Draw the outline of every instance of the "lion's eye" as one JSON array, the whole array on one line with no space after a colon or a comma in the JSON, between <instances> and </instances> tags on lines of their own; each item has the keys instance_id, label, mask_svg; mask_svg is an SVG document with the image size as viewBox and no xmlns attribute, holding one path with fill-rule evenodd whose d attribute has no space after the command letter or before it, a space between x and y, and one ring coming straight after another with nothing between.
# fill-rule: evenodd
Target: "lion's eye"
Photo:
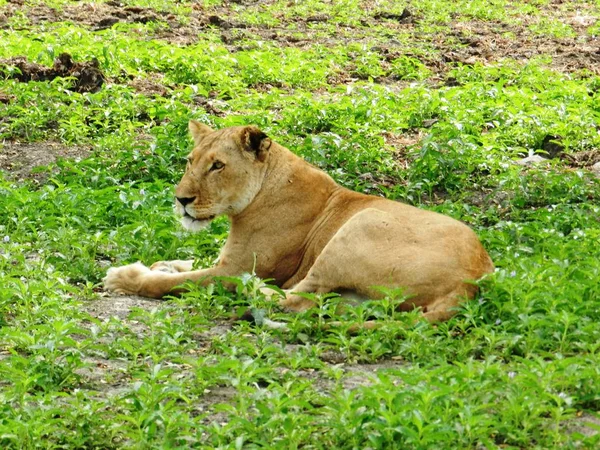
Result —
<instances>
[{"instance_id":1,"label":"lion's eye","mask_svg":"<svg viewBox=\"0 0 600 450\"><path fill-rule=\"evenodd\" d=\"M210 171L214 171L222 169L225 165L225 164L219 161L215 161L212 165L210 169Z\"/></svg>"}]
</instances>

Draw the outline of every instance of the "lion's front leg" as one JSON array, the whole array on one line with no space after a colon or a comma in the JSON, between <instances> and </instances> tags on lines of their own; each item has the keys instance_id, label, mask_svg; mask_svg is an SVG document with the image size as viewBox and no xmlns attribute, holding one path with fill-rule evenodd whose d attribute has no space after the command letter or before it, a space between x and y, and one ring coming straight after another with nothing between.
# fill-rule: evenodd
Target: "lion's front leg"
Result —
<instances>
[{"instance_id":1,"label":"lion's front leg","mask_svg":"<svg viewBox=\"0 0 600 450\"><path fill-rule=\"evenodd\" d=\"M194 260L173 260L171 261L160 261L156 262L150 266L150 270L156 270L169 273L189 272L193 270L193 266Z\"/></svg>"},{"instance_id":2,"label":"lion's front leg","mask_svg":"<svg viewBox=\"0 0 600 450\"><path fill-rule=\"evenodd\" d=\"M212 282L213 278L240 275L227 266L219 266L208 269L170 273L162 270L152 270L139 262L134 264L109 269L103 281L105 289L119 294L136 295L153 298L161 298L166 295L171 294L175 295L180 293L184 290L177 287L188 281L201 281L203 285Z\"/></svg>"},{"instance_id":3,"label":"lion's front leg","mask_svg":"<svg viewBox=\"0 0 600 450\"><path fill-rule=\"evenodd\" d=\"M149 281L148 277L152 274L151 270L140 262L120 267L113 267L108 270L106 276L103 280L104 286L106 290L119 294L126 295L138 295L149 296L144 294L147 290L146 286Z\"/></svg>"}]
</instances>

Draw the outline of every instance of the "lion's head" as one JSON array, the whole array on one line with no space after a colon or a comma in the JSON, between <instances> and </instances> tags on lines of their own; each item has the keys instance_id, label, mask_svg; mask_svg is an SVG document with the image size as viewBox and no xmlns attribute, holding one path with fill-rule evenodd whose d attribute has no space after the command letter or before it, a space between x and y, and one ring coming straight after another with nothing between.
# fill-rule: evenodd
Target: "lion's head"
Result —
<instances>
[{"instance_id":1,"label":"lion's head","mask_svg":"<svg viewBox=\"0 0 600 450\"><path fill-rule=\"evenodd\" d=\"M189 129L194 141L194 148L188 156L186 171L176 189L175 209L181 217L182 226L191 231L197 231L208 225L211 220L220 215L233 216L243 211L252 201L261 188L266 169L266 162L271 144L271 140L255 126L239 126L216 131L192 119L189 123Z\"/></svg>"}]
</instances>

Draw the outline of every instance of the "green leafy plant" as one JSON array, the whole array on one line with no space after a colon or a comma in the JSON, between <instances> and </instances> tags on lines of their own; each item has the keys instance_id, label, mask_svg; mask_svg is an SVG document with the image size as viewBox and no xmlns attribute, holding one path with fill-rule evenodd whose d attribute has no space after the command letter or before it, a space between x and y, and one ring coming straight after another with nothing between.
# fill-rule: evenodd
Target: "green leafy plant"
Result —
<instances>
[{"instance_id":1,"label":"green leafy plant","mask_svg":"<svg viewBox=\"0 0 600 450\"><path fill-rule=\"evenodd\" d=\"M61 0L10 3L0 0L0 275L0 447L5 448L519 448L597 448L600 381L600 181L590 168L598 162L599 83L593 51L580 51L597 32L595 2L502 1L326 2L321 0L256 2L133 0L92 5ZM229 222L219 218L198 235L182 231L172 213L173 187L182 174L191 143L186 126L192 117L217 128L252 123L348 188L403 201L463 220L476 231L495 262L496 272L480 282L477 300L463 304L449 322L431 325L421 319L420 311L398 312L402 291L384 290L382 300L350 305L338 295L310 295L319 307L296 316L285 313L259 290L266 281L249 274L204 287L188 284L185 294L160 301L106 296L100 283L110 265L188 258L199 268L213 265L228 234ZM14 57L47 67L64 51L80 62L96 59L106 81L97 92L73 92L77 76L19 82ZM249 309L287 326L277 329L235 320ZM550 41L566 51L549 55L537 43ZM529 154L548 158L538 164L515 164ZM105 29L97 23L112 16L120 21ZM353 326L377 320L374 330ZM554 156L548 150L548 141L558 146Z\"/></svg>"}]
</instances>

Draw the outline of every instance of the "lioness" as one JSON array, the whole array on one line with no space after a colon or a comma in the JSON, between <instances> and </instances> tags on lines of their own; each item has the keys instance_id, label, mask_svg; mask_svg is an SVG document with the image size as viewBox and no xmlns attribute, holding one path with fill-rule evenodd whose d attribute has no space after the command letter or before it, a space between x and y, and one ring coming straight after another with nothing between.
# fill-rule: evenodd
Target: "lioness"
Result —
<instances>
[{"instance_id":1,"label":"lioness","mask_svg":"<svg viewBox=\"0 0 600 450\"><path fill-rule=\"evenodd\" d=\"M377 287L400 287L411 298L401 305L402 311L418 307L429 321L442 321L452 317L460 300L475 296L478 287L473 282L494 269L493 263L472 230L462 223L449 217L386 199L354 192L339 186L333 179L272 140L256 126L241 126L215 131L193 119L188 125L194 142L183 177L176 189L175 207L185 228L194 231L202 229L216 216L227 215L231 222L231 231L215 267L192 271L192 261L169 261L156 263L149 268L139 263L109 269L104 282L106 289L119 293L158 298L178 291L176 287L189 280L207 284L215 277L231 277L254 271L260 277L274 280L274 284L284 289L287 295L279 304L288 310L301 311L313 306L313 302L294 293L319 293L351 291L363 297L375 299L384 296Z\"/></svg>"}]
</instances>

